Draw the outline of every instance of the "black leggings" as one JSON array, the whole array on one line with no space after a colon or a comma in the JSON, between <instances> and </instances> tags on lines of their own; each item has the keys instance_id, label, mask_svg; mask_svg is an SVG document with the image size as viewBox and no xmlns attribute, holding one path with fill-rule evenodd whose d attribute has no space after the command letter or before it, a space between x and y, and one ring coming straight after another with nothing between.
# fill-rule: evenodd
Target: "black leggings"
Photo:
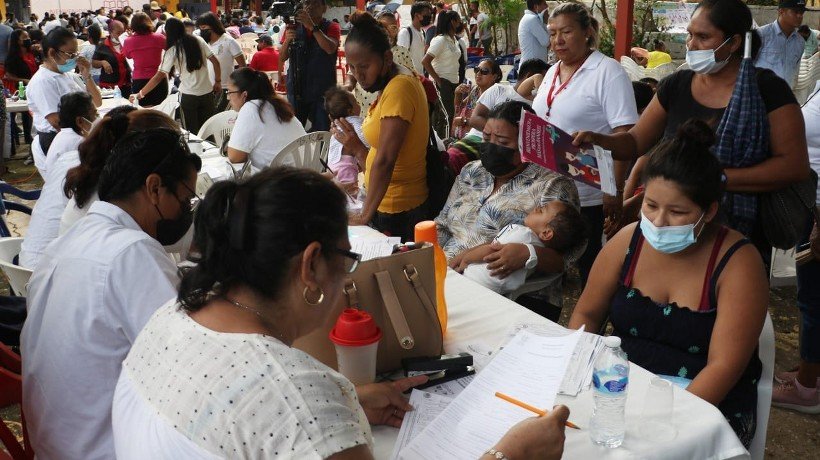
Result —
<instances>
[{"instance_id":1,"label":"black leggings","mask_svg":"<svg viewBox=\"0 0 820 460\"><path fill-rule=\"evenodd\" d=\"M165 100L168 95L168 79L162 79L155 87L154 89L149 92L138 102L141 107L152 107L160 104ZM148 83L149 79L138 79L132 81L132 90L135 95L137 93Z\"/></svg>"},{"instance_id":2,"label":"black leggings","mask_svg":"<svg viewBox=\"0 0 820 460\"><path fill-rule=\"evenodd\" d=\"M182 112L185 129L192 133L197 134L204 122L214 115L215 108L214 101L214 94L210 92L200 96L181 93L181 98L180 107Z\"/></svg>"}]
</instances>

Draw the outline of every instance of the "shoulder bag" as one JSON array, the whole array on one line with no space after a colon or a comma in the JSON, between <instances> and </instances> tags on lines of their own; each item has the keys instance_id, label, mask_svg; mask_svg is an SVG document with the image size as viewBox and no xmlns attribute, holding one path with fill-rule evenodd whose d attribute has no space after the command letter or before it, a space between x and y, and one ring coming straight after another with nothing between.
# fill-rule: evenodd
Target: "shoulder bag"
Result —
<instances>
[{"instance_id":1,"label":"shoulder bag","mask_svg":"<svg viewBox=\"0 0 820 460\"><path fill-rule=\"evenodd\" d=\"M760 203L759 216L767 240L774 247L780 249L790 249L795 247L800 241L810 221L814 218L818 177L817 173L811 170L809 178L782 189L760 195Z\"/></svg>"},{"instance_id":2,"label":"shoulder bag","mask_svg":"<svg viewBox=\"0 0 820 460\"><path fill-rule=\"evenodd\" d=\"M330 367L337 370L337 362L334 345L329 338L329 334L342 310L348 307L361 309L369 313L382 331L383 335L378 347L377 373L391 372L401 368L401 359L411 357L438 356L443 353L443 336L436 308L434 259L432 245L426 242L422 248L362 262L346 282L345 289L345 304L335 306L326 325L294 342L294 347L306 352Z\"/></svg>"}]
</instances>

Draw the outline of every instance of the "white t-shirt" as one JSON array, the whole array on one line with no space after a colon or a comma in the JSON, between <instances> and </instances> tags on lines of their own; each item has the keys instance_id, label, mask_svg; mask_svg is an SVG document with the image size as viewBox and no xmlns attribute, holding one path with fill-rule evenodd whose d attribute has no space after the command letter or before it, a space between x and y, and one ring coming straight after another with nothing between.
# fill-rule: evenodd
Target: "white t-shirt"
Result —
<instances>
[{"instance_id":1,"label":"white t-shirt","mask_svg":"<svg viewBox=\"0 0 820 460\"><path fill-rule=\"evenodd\" d=\"M471 16L468 23L470 27L471 30L473 26L478 26L478 21L476 17ZM476 32L472 38L478 40L480 36L478 29L476 27Z\"/></svg>"},{"instance_id":2,"label":"white t-shirt","mask_svg":"<svg viewBox=\"0 0 820 460\"><path fill-rule=\"evenodd\" d=\"M525 10L524 15L519 23L518 32L518 39L521 51L520 62L523 63L531 59L540 59L545 62L548 62L549 41L549 36L546 26L543 21L543 17L530 10Z\"/></svg>"},{"instance_id":3,"label":"white t-shirt","mask_svg":"<svg viewBox=\"0 0 820 460\"><path fill-rule=\"evenodd\" d=\"M59 112L59 106L61 97L66 94L79 91L86 92L85 87L79 83L79 74L54 72L41 65L37 72L32 77L26 89L26 94L29 108L32 114L34 128L40 132L51 132L56 131L46 119L47 115Z\"/></svg>"},{"instance_id":4,"label":"white t-shirt","mask_svg":"<svg viewBox=\"0 0 820 460\"><path fill-rule=\"evenodd\" d=\"M433 38L426 53L435 56L431 63L433 68L440 77L449 81L455 84L459 83L459 59L462 54L461 45L455 40L445 35L438 35Z\"/></svg>"},{"instance_id":5,"label":"white t-shirt","mask_svg":"<svg viewBox=\"0 0 820 460\"><path fill-rule=\"evenodd\" d=\"M56 135L50 147L46 160L46 170L51 171L52 167L64 153L77 150L79 145L84 139L84 137L78 134L71 128L64 128ZM63 176L60 180L64 179L64 172Z\"/></svg>"},{"instance_id":6,"label":"white t-shirt","mask_svg":"<svg viewBox=\"0 0 820 460\"><path fill-rule=\"evenodd\" d=\"M227 33L223 33L217 41L210 45L210 48L220 64L220 74L221 84L223 89L227 88L230 75L234 70L234 66L235 58L243 55L241 48L237 41ZM214 78L213 65L208 61L209 74L213 80Z\"/></svg>"},{"instance_id":7,"label":"white t-shirt","mask_svg":"<svg viewBox=\"0 0 820 460\"><path fill-rule=\"evenodd\" d=\"M468 278L480 284L497 293L504 294L514 291L524 284L528 275L532 273L535 269L529 270L524 267L513 272L503 279L491 276L490 271L487 267L487 263L470 264L465 270L463 274ZM544 247L544 244L532 230L524 225L516 224L509 224L500 231L495 239L502 244L516 243L525 244L531 244L538 247Z\"/></svg>"},{"instance_id":8,"label":"white t-shirt","mask_svg":"<svg viewBox=\"0 0 820 460\"><path fill-rule=\"evenodd\" d=\"M240 110L228 143L228 147L247 153L253 166L259 169L267 168L280 151L292 141L306 134L304 128L295 116L289 122L280 122L273 107L270 103L264 103L260 120L259 108L262 100L253 100L245 103Z\"/></svg>"},{"instance_id":9,"label":"white t-shirt","mask_svg":"<svg viewBox=\"0 0 820 460\"><path fill-rule=\"evenodd\" d=\"M74 150L62 154L49 168L40 197L36 202L32 210L30 223L21 247L19 258L19 265L29 269L35 269L42 253L49 244L58 237L61 219L69 199L63 192L66 174L70 169L80 164L78 151ZM70 129L63 129L60 134L67 131L74 131ZM47 159L51 160L51 154Z\"/></svg>"},{"instance_id":10,"label":"white t-shirt","mask_svg":"<svg viewBox=\"0 0 820 460\"><path fill-rule=\"evenodd\" d=\"M423 76L424 70L422 63L425 53L425 39L421 30L417 30L411 26L400 29L397 38L397 45L409 49L415 71L419 74Z\"/></svg>"},{"instance_id":11,"label":"white t-shirt","mask_svg":"<svg viewBox=\"0 0 820 460\"><path fill-rule=\"evenodd\" d=\"M198 36L194 36L198 42L203 58L203 65L198 69L190 73L187 68L184 52L181 53L179 59L176 59L176 51L177 47L173 46L165 51L159 70L169 75L173 66L180 74L181 83L179 89L181 93L197 96L201 96L213 91L214 80L211 78L209 69L208 60L213 54L209 46Z\"/></svg>"},{"instance_id":12,"label":"white t-shirt","mask_svg":"<svg viewBox=\"0 0 820 460\"><path fill-rule=\"evenodd\" d=\"M808 102L802 109L805 124L810 165L814 171L820 174L820 94L814 94L820 91L820 83L818 83L813 92L814 96ZM820 184L819 182L817 193L816 203L820 206Z\"/></svg>"},{"instance_id":13,"label":"white t-shirt","mask_svg":"<svg viewBox=\"0 0 820 460\"><path fill-rule=\"evenodd\" d=\"M114 397L112 420L117 459L236 458L268 458L323 459L358 445L373 446L371 430L352 384L343 376L298 349L290 347L271 337L258 334L220 333L199 325L172 300L157 311L140 334L122 366L123 370Z\"/></svg>"},{"instance_id":14,"label":"white t-shirt","mask_svg":"<svg viewBox=\"0 0 820 460\"><path fill-rule=\"evenodd\" d=\"M55 19L45 23L43 27L43 31L44 35L46 35L54 29L62 26L60 21L58 20L60 19Z\"/></svg>"},{"instance_id":15,"label":"white t-shirt","mask_svg":"<svg viewBox=\"0 0 820 460\"><path fill-rule=\"evenodd\" d=\"M536 114L563 130L570 133L583 130L606 134L610 133L617 127L635 124L638 118L632 83L623 68L617 61L604 55L598 51L594 51L580 67L564 90L554 96L553 107L547 117L547 98L556 73L561 65L551 66L545 76L532 106ZM582 207L587 207L601 205L603 201L603 192L585 184L574 182L577 186ZM555 80L555 93L562 84L560 78Z\"/></svg>"},{"instance_id":16,"label":"white t-shirt","mask_svg":"<svg viewBox=\"0 0 820 460\"><path fill-rule=\"evenodd\" d=\"M511 85L507 84L496 83L482 93L477 102L477 104L483 105L490 111L501 104L512 100L525 102L529 104L531 102L519 95ZM473 127L468 133L468 135L483 137L483 132Z\"/></svg>"},{"instance_id":17,"label":"white t-shirt","mask_svg":"<svg viewBox=\"0 0 820 460\"><path fill-rule=\"evenodd\" d=\"M45 459L60 458L107 459L115 458L110 408L122 362L139 332L157 309L176 296L178 279L176 266L157 241L144 232L129 214L115 205L102 201L94 203L85 219L47 247L31 277L27 301L27 318L21 334L22 354L26 356L23 372L23 407L32 444L37 446L37 457Z\"/></svg>"}]
</instances>

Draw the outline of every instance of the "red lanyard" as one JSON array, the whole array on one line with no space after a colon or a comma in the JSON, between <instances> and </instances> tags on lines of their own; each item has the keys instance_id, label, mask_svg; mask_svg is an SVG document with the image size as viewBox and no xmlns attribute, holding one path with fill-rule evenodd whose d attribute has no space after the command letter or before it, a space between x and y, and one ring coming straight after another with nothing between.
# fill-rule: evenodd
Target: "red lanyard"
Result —
<instances>
[{"instance_id":1,"label":"red lanyard","mask_svg":"<svg viewBox=\"0 0 820 460\"><path fill-rule=\"evenodd\" d=\"M546 116L549 117L553 103L555 99L567 86L571 81L574 76L577 72L583 65L586 59L586 57L579 67L575 69L566 82L562 83L556 92L555 89L556 82L560 74L561 66L561 62L557 63L557 68L551 83L550 89L547 95L547 111Z\"/></svg>"}]
</instances>

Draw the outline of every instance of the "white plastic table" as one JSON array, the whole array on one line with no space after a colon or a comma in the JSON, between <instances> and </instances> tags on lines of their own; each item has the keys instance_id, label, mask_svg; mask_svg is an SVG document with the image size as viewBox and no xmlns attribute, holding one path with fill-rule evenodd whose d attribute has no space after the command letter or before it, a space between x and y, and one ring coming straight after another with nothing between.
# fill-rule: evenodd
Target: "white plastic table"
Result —
<instances>
[{"instance_id":1,"label":"white plastic table","mask_svg":"<svg viewBox=\"0 0 820 460\"><path fill-rule=\"evenodd\" d=\"M570 420L582 427L582 431L567 429L564 456L571 459L596 459L661 458L669 460L748 458L748 453L716 407L678 387L674 388L674 405L672 421L677 430L677 437L669 442L657 443L642 439L638 433L637 427L643 407L643 399L653 374L633 363L630 367L630 384L626 408L626 435L623 445L615 450L596 446L590 441L588 428L593 406L591 389L584 391L576 397L558 396L557 402L568 406L571 411ZM523 323L538 324L560 328L560 326L477 284L449 269L445 286L448 314L448 328L445 337L445 351L450 352L464 348L468 344L482 344L488 347L498 347L512 326ZM375 458L389 460L398 434L398 428L379 426L373 428L375 443ZM375 230L365 227L350 227L351 238L379 235Z\"/></svg>"}]
</instances>

